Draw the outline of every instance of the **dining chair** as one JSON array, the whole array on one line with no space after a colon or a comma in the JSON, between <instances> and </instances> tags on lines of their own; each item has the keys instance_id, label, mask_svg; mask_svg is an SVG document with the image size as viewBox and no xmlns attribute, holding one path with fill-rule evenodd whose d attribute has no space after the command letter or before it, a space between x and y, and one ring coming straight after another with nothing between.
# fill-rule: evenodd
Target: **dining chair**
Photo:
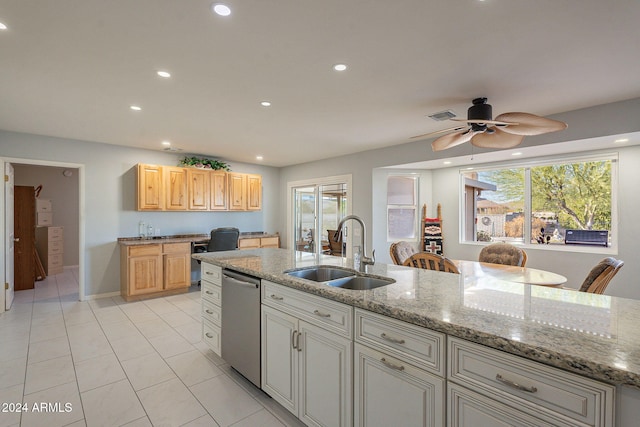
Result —
<instances>
[{"instance_id":1,"label":"dining chair","mask_svg":"<svg viewBox=\"0 0 640 427\"><path fill-rule=\"evenodd\" d=\"M480 252L479 257L479 261L482 262L506 265L525 267L527 259L527 254L523 249L508 243L498 242L500 243L494 243L484 247Z\"/></svg>"},{"instance_id":2,"label":"dining chair","mask_svg":"<svg viewBox=\"0 0 640 427\"><path fill-rule=\"evenodd\" d=\"M392 260L395 265L403 265L404 261L417 252L417 250L410 243L403 241L395 242L390 245L390 256Z\"/></svg>"},{"instance_id":3,"label":"dining chair","mask_svg":"<svg viewBox=\"0 0 640 427\"><path fill-rule=\"evenodd\" d=\"M447 258L434 253L426 252L420 252L412 255L402 263L403 265L412 267L445 272L459 274L460 272L454 263Z\"/></svg>"},{"instance_id":4,"label":"dining chair","mask_svg":"<svg viewBox=\"0 0 640 427\"><path fill-rule=\"evenodd\" d=\"M336 256L342 256L344 250L343 246L342 233L340 233L336 230L327 230L329 247L328 250L328 254Z\"/></svg>"},{"instance_id":5,"label":"dining chair","mask_svg":"<svg viewBox=\"0 0 640 427\"><path fill-rule=\"evenodd\" d=\"M584 292L598 294L603 294L610 281L614 277L624 264L623 260L618 260L612 257L608 257L603 259L595 266L591 270L579 289L579 291Z\"/></svg>"}]
</instances>

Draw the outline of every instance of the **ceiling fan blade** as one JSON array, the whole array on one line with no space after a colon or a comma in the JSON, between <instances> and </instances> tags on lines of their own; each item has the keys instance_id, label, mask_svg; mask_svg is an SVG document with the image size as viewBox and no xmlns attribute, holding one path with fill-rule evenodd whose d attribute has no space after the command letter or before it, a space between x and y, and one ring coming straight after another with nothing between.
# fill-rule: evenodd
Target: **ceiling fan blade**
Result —
<instances>
[{"instance_id":1,"label":"ceiling fan blade","mask_svg":"<svg viewBox=\"0 0 640 427\"><path fill-rule=\"evenodd\" d=\"M460 119L452 118L448 120L479 124L497 125L501 125L506 126L508 125L519 124L508 121L487 120L477 119Z\"/></svg>"},{"instance_id":2,"label":"ceiling fan blade","mask_svg":"<svg viewBox=\"0 0 640 427\"><path fill-rule=\"evenodd\" d=\"M459 131L464 129L468 127L466 126L457 126L450 128L441 130L428 133L414 136L410 137L410 139L414 139L427 137L429 136L447 132L455 131Z\"/></svg>"},{"instance_id":3,"label":"ceiling fan blade","mask_svg":"<svg viewBox=\"0 0 640 427\"><path fill-rule=\"evenodd\" d=\"M475 135L471 140L472 145L483 148L498 148L503 149L512 148L522 143L524 136L511 134L497 128L492 129L496 132L490 133L486 132Z\"/></svg>"},{"instance_id":4,"label":"ceiling fan blade","mask_svg":"<svg viewBox=\"0 0 640 427\"><path fill-rule=\"evenodd\" d=\"M469 130L462 132L458 132L445 135L437 139L432 142L432 151L439 151L447 149L464 143L469 141L472 137L478 133Z\"/></svg>"},{"instance_id":5,"label":"ceiling fan blade","mask_svg":"<svg viewBox=\"0 0 640 427\"><path fill-rule=\"evenodd\" d=\"M518 123L500 129L510 134L527 136L534 135L538 135L563 130L567 128L567 124L563 122L543 117L528 113L516 112L511 112L509 113L503 113L496 117L496 120L508 122L513 122Z\"/></svg>"}]
</instances>

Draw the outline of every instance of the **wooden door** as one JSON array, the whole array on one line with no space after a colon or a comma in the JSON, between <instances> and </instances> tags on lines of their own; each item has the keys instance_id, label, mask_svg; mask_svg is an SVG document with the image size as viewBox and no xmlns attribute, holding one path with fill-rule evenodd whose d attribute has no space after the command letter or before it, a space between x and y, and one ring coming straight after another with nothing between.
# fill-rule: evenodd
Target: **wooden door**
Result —
<instances>
[{"instance_id":1,"label":"wooden door","mask_svg":"<svg viewBox=\"0 0 640 427\"><path fill-rule=\"evenodd\" d=\"M227 188L227 173L224 171L215 171L211 173L210 194L210 210L227 210L228 205Z\"/></svg>"},{"instance_id":2,"label":"wooden door","mask_svg":"<svg viewBox=\"0 0 640 427\"><path fill-rule=\"evenodd\" d=\"M191 210L208 210L209 206L209 175L211 171L193 168L188 168L188 180L189 208Z\"/></svg>"},{"instance_id":3,"label":"wooden door","mask_svg":"<svg viewBox=\"0 0 640 427\"><path fill-rule=\"evenodd\" d=\"M35 189L31 186L14 186L14 219L15 241L14 279L16 291L30 289L34 289L35 277Z\"/></svg>"},{"instance_id":4,"label":"wooden door","mask_svg":"<svg viewBox=\"0 0 640 427\"><path fill-rule=\"evenodd\" d=\"M137 206L138 210L162 210L164 203L164 193L163 188L164 184L163 179L163 170L162 166L154 165L138 164L138 189Z\"/></svg>"},{"instance_id":5,"label":"wooden door","mask_svg":"<svg viewBox=\"0 0 640 427\"><path fill-rule=\"evenodd\" d=\"M165 190L166 199L165 202L165 206L166 210L187 210L187 174L186 169L177 167L163 167L163 171L166 179Z\"/></svg>"},{"instance_id":6,"label":"wooden door","mask_svg":"<svg viewBox=\"0 0 640 427\"><path fill-rule=\"evenodd\" d=\"M261 210L262 206L262 184L260 175L247 175L247 210Z\"/></svg>"},{"instance_id":7,"label":"wooden door","mask_svg":"<svg viewBox=\"0 0 640 427\"><path fill-rule=\"evenodd\" d=\"M229 210L246 210L246 175L237 173L228 173L229 202Z\"/></svg>"},{"instance_id":8,"label":"wooden door","mask_svg":"<svg viewBox=\"0 0 640 427\"><path fill-rule=\"evenodd\" d=\"M5 170L5 234L6 238L5 247L5 277L6 289L4 295L5 299L2 305L6 310L10 309L13 301L14 293L14 275L15 249L14 212L14 171L13 166L9 163L5 163Z\"/></svg>"}]
</instances>

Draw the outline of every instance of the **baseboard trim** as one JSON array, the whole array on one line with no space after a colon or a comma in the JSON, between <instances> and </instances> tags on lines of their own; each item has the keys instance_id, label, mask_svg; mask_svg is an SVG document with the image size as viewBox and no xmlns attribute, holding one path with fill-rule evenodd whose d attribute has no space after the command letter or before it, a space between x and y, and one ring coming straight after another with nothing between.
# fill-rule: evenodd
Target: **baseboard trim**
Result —
<instances>
[{"instance_id":1,"label":"baseboard trim","mask_svg":"<svg viewBox=\"0 0 640 427\"><path fill-rule=\"evenodd\" d=\"M87 300L93 300L97 299L106 298L117 296L120 296L121 293L119 291L117 292L112 292L99 294L89 295L85 295L84 299Z\"/></svg>"}]
</instances>

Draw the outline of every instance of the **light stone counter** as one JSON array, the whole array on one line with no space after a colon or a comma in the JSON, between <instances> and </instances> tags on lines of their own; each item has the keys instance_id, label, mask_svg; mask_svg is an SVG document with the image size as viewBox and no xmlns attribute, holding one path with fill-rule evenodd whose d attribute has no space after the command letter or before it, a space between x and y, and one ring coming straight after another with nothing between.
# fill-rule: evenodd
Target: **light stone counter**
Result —
<instances>
[{"instance_id":1,"label":"light stone counter","mask_svg":"<svg viewBox=\"0 0 640 427\"><path fill-rule=\"evenodd\" d=\"M251 250L193 254L194 258L225 268L229 268L298 289L481 344L611 384L631 386L640 389L640 301L502 281L485 277L477 279L465 278L459 275L377 263L368 269L368 273L395 279L397 283L367 291L347 290L285 275L282 271L316 265L330 265L348 268L352 266L351 260L338 257L322 256L318 259L312 254L282 249L257 249Z\"/></svg>"}]
</instances>

